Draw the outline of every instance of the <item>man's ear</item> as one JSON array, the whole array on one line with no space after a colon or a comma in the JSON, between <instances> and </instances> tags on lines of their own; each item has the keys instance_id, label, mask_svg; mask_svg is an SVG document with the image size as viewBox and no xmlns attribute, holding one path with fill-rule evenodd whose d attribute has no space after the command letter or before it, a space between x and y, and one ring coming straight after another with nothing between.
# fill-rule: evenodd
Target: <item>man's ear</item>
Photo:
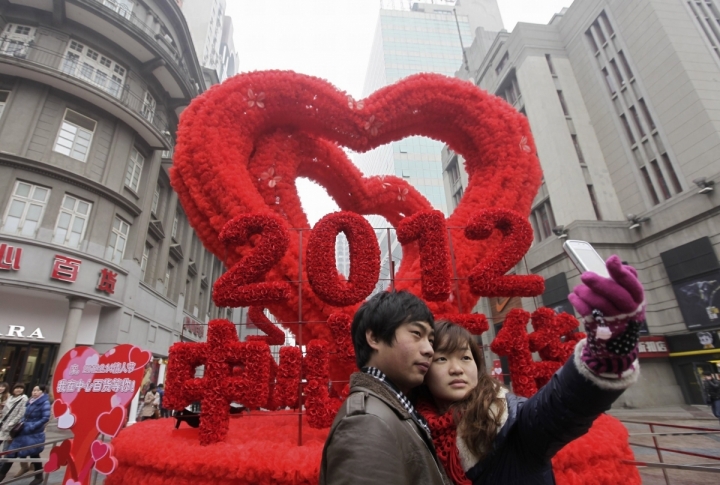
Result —
<instances>
[{"instance_id":1,"label":"man's ear","mask_svg":"<svg viewBox=\"0 0 720 485\"><path fill-rule=\"evenodd\" d=\"M366 329L366 340L368 344L373 350L378 351L380 346L380 340L374 335L372 331L368 329L367 331Z\"/></svg>"}]
</instances>

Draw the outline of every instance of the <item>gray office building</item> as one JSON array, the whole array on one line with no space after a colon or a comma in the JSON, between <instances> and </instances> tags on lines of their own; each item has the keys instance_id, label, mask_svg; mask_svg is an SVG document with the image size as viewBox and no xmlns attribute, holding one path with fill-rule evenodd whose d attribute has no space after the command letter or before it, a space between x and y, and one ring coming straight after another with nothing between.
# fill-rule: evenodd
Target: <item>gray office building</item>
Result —
<instances>
[{"instance_id":1,"label":"gray office building","mask_svg":"<svg viewBox=\"0 0 720 485\"><path fill-rule=\"evenodd\" d=\"M155 379L161 381L169 346L180 340L201 341L207 319L228 314L213 306L210 296L211 285L224 269L219 260L205 250L188 223L169 182L173 142L180 113L206 86L183 14L175 1L80 0L47 2L11 0L0 3L0 245L0 381L32 384L50 382L55 359L76 345L90 345L101 353L118 344L131 343L153 352Z\"/></svg>"},{"instance_id":2,"label":"gray office building","mask_svg":"<svg viewBox=\"0 0 720 485\"><path fill-rule=\"evenodd\" d=\"M545 177L530 216L536 240L517 272L541 274L546 278L546 293L540 297L516 302L530 310L540 305L572 311L564 295L579 282L579 274L561 248L565 239L589 240L604 258L616 253L636 268L646 289L647 323L641 342L642 378L620 398L617 405L642 406L704 402L699 379L707 373L717 373L720 360L720 267L716 247L720 238L720 197L714 189L720 174L720 83L720 6L718 0L578 0L546 25L519 24L511 34L501 32L489 47L476 44L467 49L469 68L462 68L458 75L505 99L528 117ZM461 156L444 149L443 163L447 203L451 209L457 205L468 182ZM484 300L488 315L499 316L485 341L490 341L503 319L493 310L503 302Z\"/></svg>"}]
</instances>

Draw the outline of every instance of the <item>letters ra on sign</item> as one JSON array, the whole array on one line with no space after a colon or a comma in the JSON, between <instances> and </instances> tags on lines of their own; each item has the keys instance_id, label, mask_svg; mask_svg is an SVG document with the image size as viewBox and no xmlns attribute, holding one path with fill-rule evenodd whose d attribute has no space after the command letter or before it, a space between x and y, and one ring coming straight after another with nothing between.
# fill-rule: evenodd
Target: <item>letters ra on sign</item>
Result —
<instances>
[{"instance_id":1,"label":"letters ra on sign","mask_svg":"<svg viewBox=\"0 0 720 485\"><path fill-rule=\"evenodd\" d=\"M44 340L45 338L40 328L36 328L32 333L26 336L24 334L26 330L26 327L17 325L8 325L8 332L6 337L11 338L18 338L33 339ZM4 336L1 333L0 336Z\"/></svg>"},{"instance_id":2,"label":"letters ra on sign","mask_svg":"<svg viewBox=\"0 0 720 485\"><path fill-rule=\"evenodd\" d=\"M4 244L0 244L0 270L13 271L19 271L22 253L22 248L18 248L2 243Z\"/></svg>"}]
</instances>

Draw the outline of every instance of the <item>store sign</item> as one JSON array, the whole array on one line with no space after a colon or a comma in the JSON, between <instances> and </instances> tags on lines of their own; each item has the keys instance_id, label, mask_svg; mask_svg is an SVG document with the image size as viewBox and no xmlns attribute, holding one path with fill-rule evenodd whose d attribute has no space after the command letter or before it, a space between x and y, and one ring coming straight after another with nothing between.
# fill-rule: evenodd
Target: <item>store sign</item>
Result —
<instances>
[{"instance_id":1,"label":"store sign","mask_svg":"<svg viewBox=\"0 0 720 485\"><path fill-rule=\"evenodd\" d=\"M44 340L45 338L40 328L36 328L34 331L27 335L25 335L26 327L18 325L8 325L8 332L4 335L0 332L0 336L4 336L9 338L15 337L16 338L24 338L31 339Z\"/></svg>"},{"instance_id":2,"label":"store sign","mask_svg":"<svg viewBox=\"0 0 720 485\"><path fill-rule=\"evenodd\" d=\"M701 351L708 351L717 350L720 354L720 331L703 331L699 332L688 333L680 335L668 336L667 339L669 349L671 353Z\"/></svg>"},{"instance_id":3,"label":"store sign","mask_svg":"<svg viewBox=\"0 0 720 485\"><path fill-rule=\"evenodd\" d=\"M183 330L188 332L192 334L201 339L205 336L205 326L196 320L186 315L183 322Z\"/></svg>"},{"instance_id":4,"label":"store sign","mask_svg":"<svg viewBox=\"0 0 720 485\"><path fill-rule=\"evenodd\" d=\"M99 291L105 292L111 295L114 294L115 285L117 281L118 274L111 271L107 269L103 268L100 273L100 279L96 288Z\"/></svg>"},{"instance_id":5,"label":"store sign","mask_svg":"<svg viewBox=\"0 0 720 485\"><path fill-rule=\"evenodd\" d=\"M639 358L650 358L667 357L670 355L665 337L661 336L644 336L640 337L639 348Z\"/></svg>"},{"instance_id":6,"label":"store sign","mask_svg":"<svg viewBox=\"0 0 720 485\"><path fill-rule=\"evenodd\" d=\"M20 269L20 264L22 252L22 248L18 248L2 243L4 244L0 244L0 270L17 271Z\"/></svg>"},{"instance_id":7,"label":"store sign","mask_svg":"<svg viewBox=\"0 0 720 485\"><path fill-rule=\"evenodd\" d=\"M52 269L51 278L67 282L75 282L77 279L82 261L65 256L60 255L56 255L55 258Z\"/></svg>"}]
</instances>

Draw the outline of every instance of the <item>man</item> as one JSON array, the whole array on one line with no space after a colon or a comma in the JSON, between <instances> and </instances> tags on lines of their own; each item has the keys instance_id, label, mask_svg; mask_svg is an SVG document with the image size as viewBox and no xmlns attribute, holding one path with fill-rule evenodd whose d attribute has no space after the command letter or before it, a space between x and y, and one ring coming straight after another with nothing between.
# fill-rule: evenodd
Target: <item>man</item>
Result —
<instances>
[{"instance_id":1,"label":"man","mask_svg":"<svg viewBox=\"0 0 720 485\"><path fill-rule=\"evenodd\" d=\"M703 382L707 405L710 405L712 413L715 417L720 418L720 380L716 379L715 374L708 374L704 376L704 382Z\"/></svg>"},{"instance_id":2,"label":"man","mask_svg":"<svg viewBox=\"0 0 720 485\"><path fill-rule=\"evenodd\" d=\"M409 391L422 383L432 361L434 325L432 314L422 300L407 292L383 292L376 295L362 305L354 317L351 329L357 364L361 371L350 376L350 394L339 410L330 431L323 452L320 475L320 485L358 484L429 485L450 484L437 457L426 422L416 411L406 396Z\"/></svg>"}]
</instances>

